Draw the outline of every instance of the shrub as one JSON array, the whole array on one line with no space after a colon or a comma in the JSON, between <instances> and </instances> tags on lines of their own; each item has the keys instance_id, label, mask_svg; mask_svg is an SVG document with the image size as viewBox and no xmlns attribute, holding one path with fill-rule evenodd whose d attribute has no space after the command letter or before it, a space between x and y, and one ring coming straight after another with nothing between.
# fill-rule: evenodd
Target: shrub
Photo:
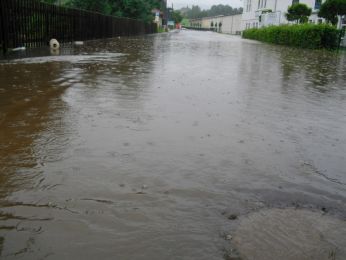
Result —
<instances>
[{"instance_id":1,"label":"shrub","mask_svg":"<svg viewBox=\"0 0 346 260\"><path fill-rule=\"evenodd\" d=\"M297 3L290 6L288 8L288 12L286 13L286 17L288 21L297 21L300 23L305 23L308 21L308 17L311 15L312 11L313 10L306 5L306 4Z\"/></svg>"},{"instance_id":2,"label":"shrub","mask_svg":"<svg viewBox=\"0 0 346 260\"><path fill-rule=\"evenodd\" d=\"M264 27L259 29L255 28L243 31L243 38L257 40L265 42L296 47L314 49L323 48L334 49L339 47L340 41L341 31L330 25L324 24L314 25L316 24L298 24L294 25L285 25Z\"/></svg>"}]
</instances>

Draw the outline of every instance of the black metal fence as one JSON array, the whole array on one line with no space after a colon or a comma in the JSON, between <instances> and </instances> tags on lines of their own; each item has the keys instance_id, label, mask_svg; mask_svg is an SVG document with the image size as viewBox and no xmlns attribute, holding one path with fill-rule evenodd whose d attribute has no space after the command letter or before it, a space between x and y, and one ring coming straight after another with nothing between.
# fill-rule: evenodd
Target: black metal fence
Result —
<instances>
[{"instance_id":1,"label":"black metal fence","mask_svg":"<svg viewBox=\"0 0 346 260\"><path fill-rule=\"evenodd\" d=\"M146 23L142 21L132 19L109 16L97 13L52 5L43 3L38 0L0 0L0 48L5 53L9 48L26 47L37 47L46 45L50 39L55 38L60 42L68 42L117 37L118 36L129 36L153 33L157 32L157 26L153 23Z\"/></svg>"}]
</instances>

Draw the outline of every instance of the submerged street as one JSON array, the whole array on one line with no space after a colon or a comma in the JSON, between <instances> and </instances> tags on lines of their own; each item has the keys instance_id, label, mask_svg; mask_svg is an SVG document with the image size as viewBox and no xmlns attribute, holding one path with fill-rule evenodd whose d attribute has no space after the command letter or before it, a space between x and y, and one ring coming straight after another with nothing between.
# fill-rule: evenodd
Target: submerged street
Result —
<instances>
[{"instance_id":1,"label":"submerged street","mask_svg":"<svg viewBox=\"0 0 346 260\"><path fill-rule=\"evenodd\" d=\"M0 61L0 256L4 259L275 259L346 259L346 53L295 49L245 40L237 36L187 30L146 36L87 42L84 46L62 47L59 56L33 52L32 56Z\"/></svg>"}]
</instances>

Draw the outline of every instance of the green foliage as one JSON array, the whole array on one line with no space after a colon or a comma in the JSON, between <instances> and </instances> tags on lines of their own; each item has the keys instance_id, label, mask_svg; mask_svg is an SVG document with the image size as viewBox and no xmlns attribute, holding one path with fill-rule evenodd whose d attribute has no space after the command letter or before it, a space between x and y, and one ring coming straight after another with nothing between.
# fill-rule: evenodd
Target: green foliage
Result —
<instances>
[{"instance_id":1,"label":"green foliage","mask_svg":"<svg viewBox=\"0 0 346 260\"><path fill-rule=\"evenodd\" d=\"M112 8L112 13L117 15L131 18L144 20L149 21L153 20L153 16L151 12L153 8L157 8L159 7L159 3L158 1L150 0L121 0L115 1L113 0Z\"/></svg>"},{"instance_id":2,"label":"green foliage","mask_svg":"<svg viewBox=\"0 0 346 260\"><path fill-rule=\"evenodd\" d=\"M92 11L101 13L106 14L111 14L111 10L110 1L106 0L96 0L98 1L92 0L71 0L66 4L68 5L75 8Z\"/></svg>"},{"instance_id":3,"label":"green foliage","mask_svg":"<svg viewBox=\"0 0 346 260\"><path fill-rule=\"evenodd\" d=\"M162 5L162 0L43 0L44 2L53 3L61 3L66 6L86 10L97 12L108 15L113 15L121 17L125 17L147 21L152 21L154 18L152 13L151 13L154 8L158 8Z\"/></svg>"},{"instance_id":4,"label":"green foliage","mask_svg":"<svg viewBox=\"0 0 346 260\"><path fill-rule=\"evenodd\" d=\"M327 0L326 2L322 4L320 10L318 14L319 17L323 17L324 18L329 22L330 22L334 25L336 25L338 20L337 15L346 15L346 0Z\"/></svg>"},{"instance_id":5,"label":"green foliage","mask_svg":"<svg viewBox=\"0 0 346 260\"><path fill-rule=\"evenodd\" d=\"M177 23L181 23L181 22L183 19L183 17L179 11L173 11L172 16L173 21L177 24Z\"/></svg>"},{"instance_id":6,"label":"green foliage","mask_svg":"<svg viewBox=\"0 0 346 260\"><path fill-rule=\"evenodd\" d=\"M245 30L243 33L243 38L257 40L265 42L296 47L314 49L324 48L333 49L338 47L340 43L340 39L341 31L332 26L325 24L321 24L317 25L313 24L298 24L296 25L289 25L273 26L265 27L257 29L256 28L252 29Z\"/></svg>"},{"instance_id":7,"label":"green foliage","mask_svg":"<svg viewBox=\"0 0 346 260\"><path fill-rule=\"evenodd\" d=\"M162 33L167 32L166 29L162 28L164 27L159 27L158 29L158 33Z\"/></svg>"},{"instance_id":8,"label":"green foliage","mask_svg":"<svg viewBox=\"0 0 346 260\"><path fill-rule=\"evenodd\" d=\"M182 26L189 27L190 25L190 23L188 19L187 18L183 18L181 22Z\"/></svg>"},{"instance_id":9,"label":"green foliage","mask_svg":"<svg viewBox=\"0 0 346 260\"><path fill-rule=\"evenodd\" d=\"M42 0L42 2L49 3L49 4L53 4L57 3L57 0Z\"/></svg>"},{"instance_id":10,"label":"green foliage","mask_svg":"<svg viewBox=\"0 0 346 260\"><path fill-rule=\"evenodd\" d=\"M208 16L226 15L241 14L242 12L242 8L233 8L230 6L228 5L224 5L220 4L218 5L213 5L210 10L207 10Z\"/></svg>"},{"instance_id":11,"label":"green foliage","mask_svg":"<svg viewBox=\"0 0 346 260\"><path fill-rule=\"evenodd\" d=\"M231 6L227 5L223 5L219 4L221 5L214 5L208 10L202 10L198 5L194 5L193 4L191 8L188 7L179 9L181 13L185 18L192 19L207 17L221 15L231 15L240 14L244 11L243 10L242 8L232 8Z\"/></svg>"},{"instance_id":12,"label":"green foliage","mask_svg":"<svg viewBox=\"0 0 346 260\"><path fill-rule=\"evenodd\" d=\"M297 3L290 6L289 5L288 10L286 14L286 17L288 21L297 21L300 23L306 23L308 20L308 18L311 14L312 13L312 9L307 6L307 5L299 3Z\"/></svg>"}]
</instances>

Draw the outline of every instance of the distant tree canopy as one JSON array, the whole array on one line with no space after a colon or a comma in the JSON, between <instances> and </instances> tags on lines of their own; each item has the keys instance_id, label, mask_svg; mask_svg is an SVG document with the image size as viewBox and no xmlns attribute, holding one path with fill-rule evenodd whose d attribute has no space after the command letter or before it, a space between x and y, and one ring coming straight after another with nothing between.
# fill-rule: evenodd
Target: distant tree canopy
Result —
<instances>
[{"instance_id":1,"label":"distant tree canopy","mask_svg":"<svg viewBox=\"0 0 346 260\"><path fill-rule=\"evenodd\" d=\"M312 9L307 6L307 5L299 3L297 3L290 6L289 5L288 10L286 14L286 17L288 21L297 21L300 23L306 23L308 20L308 18L311 14L312 13Z\"/></svg>"},{"instance_id":2,"label":"distant tree canopy","mask_svg":"<svg viewBox=\"0 0 346 260\"><path fill-rule=\"evenodd\" d=\"M43 0L41 1L53 4L59 3L65 6L98 12L105 14L144 20L149 21L153 20L152 9L159 8L163 5L163 0ZM190 8L188 7L180 9L179 12L182 17L181 19L177 13L174 14L176 19L180 21L184 18L192 19L220 15L230 15L241 14L244 10L241 8L233 8L228 5L219 5L213 5L209 10L202 10L198 5L194 5Z\"/></svg>"},{"instance_id":3,"label":"distant tree canopy","mask_svg":"<svg viewBox=\"0 0 346 260\"><path fill-rule=\"evenodd\" d=\"M221 15L231 15L240 14L244 11L243 10L242 8L232 8L231 6L227 5L223 5L219 4L221 5L213 5L210 9L206 10L202 10L198 5L192 5L192 7L181 8L180 11L184 17L191 19L201 18L206 17Z\"/></svg>"},{"instance_id":4,"label":"distant tree canopy","mask_svg":"<svg viewBox=\"0 0 346 260\"><path fill-rule=\"evenodd\" d=\"M152 13L151 13L154 8L160 8L162 1L160 0L41 0L49 3L61 3L66 6L81 9L98 12L108 15L113 15L121 17L126 17L135 19L139 19L147 21L152 21L153 19Z\"/></svg>"},{"instance_id":5,"label":"distant tree canopy","mask_svg":"<svg viewBox=\"0 0 346 260\"><path fill-rule=\"evenodd\" d=\"M318 14L319 17L323 17L324 18L329 22L330 22L334 25L336 25L338 20L337 15L346 15L346 0L328 0L322 4L320 10Z\"/></svg>"},{"instance_id":6,"label":"distant tree canopy","mask_svg":"<svg viewBox=\"0 0 346 260\"><path fill-rule=\"evenodd\" d=\"M65 3L68 6L81 9L93 11L98 12L105 14L111 14L112 10L112 8L111 4L109 0L70 0Z\"/></svg>"},{"instance_id":7,"label":"distant tree canopy","mask_svg":"<svg viewBox=\"0 0 346 260\"><path fill-rule=\"evenodd\" d=\"M173 21L176 23L181 23L182 19L183 21L183 17L180 12L181 11L173 11L172 16Z\"/></svg>"}]
</instances>

